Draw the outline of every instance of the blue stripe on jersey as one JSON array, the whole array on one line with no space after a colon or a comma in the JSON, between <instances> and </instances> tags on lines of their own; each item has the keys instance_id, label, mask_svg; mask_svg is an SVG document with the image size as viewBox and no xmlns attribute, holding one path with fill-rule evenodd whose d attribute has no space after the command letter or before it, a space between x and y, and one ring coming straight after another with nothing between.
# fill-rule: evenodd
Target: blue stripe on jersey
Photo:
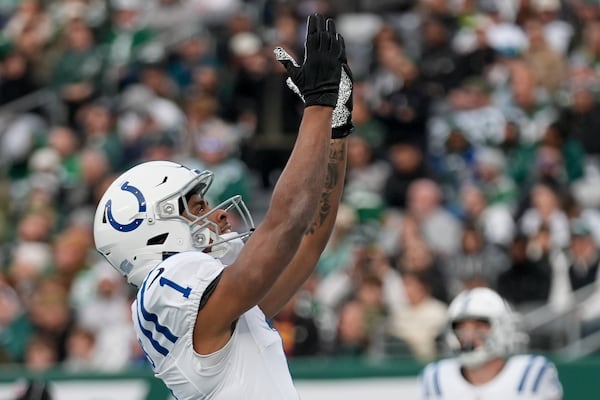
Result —
<instances>
[{"instance_id":1,"label":"blue stripe on jersey","mask_svg":"<svg viewBox=\"0 0 600 400\"><path fill-rule=\"evenodd\" d=\"M165 356L167 355L169 351L164 347L157 342L152 336L152 335L151 331L144 328L140 319L139 312L140 307L139 306L139 300L138 302L138 311L136 314L139 326L141 331L144 335L149 341L156 351L160 353L161 355Z\"/></svg>"},{"instance_id":2,"label":"blue stripe on jersey","mask_svg":"<svg viewBox=\"0 0 600 400\"><path fill-rule=\"evenodd\" d=\"M156 330L164 335L167 339L173 343L179 338L173 334L166 326L161 325L158 321L158 317L156 314L148 312L144 307L144 296L146 288L146 280L141 288L140 295L139 308L143 316L146 321L154 323Z\"/></svg>"},{"instance_id":3,"label":"blue stripe on jersey","mask_svg":"<svg viewBox=\"0 0 600 400\"><path fill-rule=\"evenodd\" d=\"M533 393L536 393L540 384L545 371L552 365L550 363L547 359L546 361L538 373L538 374L534 382L534 384L532 390Z\"/></svg>"},{"instance_id":4,"label":"blue stripe on jersey","mask_svg":"<svg viewBox=\"0 0 600 400\"><path fill-rule=\"evenodd\" d=\"M519 393L523 391L528 375L534 362L537 358L537 356L531 355L528 363L524 371L524 373L518 387L518 391Z\"/></svg>"},{"instance_id":5,"label":"blue stripe on jersey","mask_svg":"<svg viewBox=\"0 0 600 400\"><path fill-rule=\"evenodd\" d=\"M437 362L434 366L433 377L434 389L437 396L441 396L441 393L439 381L439 365Z\"/></svg>"}]
</instances>

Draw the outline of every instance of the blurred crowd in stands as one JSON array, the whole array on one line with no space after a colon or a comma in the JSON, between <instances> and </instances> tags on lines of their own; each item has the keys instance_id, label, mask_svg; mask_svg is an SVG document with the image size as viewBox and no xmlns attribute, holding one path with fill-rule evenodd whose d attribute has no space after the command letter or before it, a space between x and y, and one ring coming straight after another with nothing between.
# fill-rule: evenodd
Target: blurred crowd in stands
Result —
<instances>
[{"instance_id":1,"label":"blurred crowd in stands","mask_svg":"<svg viewBox=\"0 0 600 400\"><path fill-rule=\"evenodd\" d=\"M600 252L600 0L372 0L0 0L0 358L0 364L19 364L38 371L58 365L75 370L116 371L146 362L130 326L131 288L94 250L91 228L96 204L107 185L123 170L144 160L168 159L215 172L214 184L208 195L213 204L236 193L243 195L259 223L273 184L289 154L303 110L300 100L285 86L285 70L273 59L272 48L281 45L302 59L306 16L316 11L333 17L344 36L355 79L354 134L350 136L347 185L335 230L312 278L275 320L289 356L334 355L369 357L409 356L425 361L444 355L440 344L448 301L464 287L488 286L498 290L522 315L542 309L558 318L548 327L535 326L530 347L549 352L600 329L600 302L596 289Z\"/></svg>"}]
</instances>

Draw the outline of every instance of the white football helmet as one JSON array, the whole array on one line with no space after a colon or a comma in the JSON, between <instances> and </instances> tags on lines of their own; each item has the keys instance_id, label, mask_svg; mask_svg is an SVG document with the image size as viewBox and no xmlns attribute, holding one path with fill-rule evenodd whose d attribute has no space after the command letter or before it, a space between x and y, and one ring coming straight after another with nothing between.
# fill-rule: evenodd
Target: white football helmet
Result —
<instances>
[{"instance_id":1,"label":"white football helmet","mask_svg":"<svg viewBox=\"0 0 600 400\"><path fill-rule=\"evenodd\" d=\"M213 181L213 172L193 170L179 164L167 161L152 161L137 165L119 176L108 188L97 206L94 221L94 239L97 250L133 285L140 286L149 271L166 258L175 253L194 250L203 250L217 258L221 258L226 254L231 242L247 238L254 229L253 220L241 196L234 196L214 207L207 213L192 220L182 217L183 210L188 210L187 215L192 215L187 208L186 195L197 194L204 196ZM240 225L231 227L233 232L220 232L217 225L207 218L218 210L224 210L228 212L230 223ZM236 246L238 253L241 246Z\"/></svg>"},{"instance_id":2,"label":"white football helmet","mask_svg":"<svg viewBox=\"0 0 600 400\"><path fill-rule=\"evenodd\" d=\"M457 295L448 308L448 327L446 339L451 350L458 355L459 360L464 367L475 368L496 357L504 357L518 350L526 340L526 334L518 332L518 319L508 303L494 291L488 288L476 288L466 290ZM474 348L462 345L455 329L457 323L466 320L474 320L485 321L490 324L490 331L484 339L484 345Z\"/></svg>"}]
</instances>

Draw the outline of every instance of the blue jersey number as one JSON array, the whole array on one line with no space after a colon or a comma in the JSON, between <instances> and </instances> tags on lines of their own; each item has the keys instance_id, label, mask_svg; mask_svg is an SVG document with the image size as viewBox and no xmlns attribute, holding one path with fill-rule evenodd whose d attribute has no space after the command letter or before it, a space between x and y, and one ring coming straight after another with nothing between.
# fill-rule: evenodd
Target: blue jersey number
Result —
<instances>
[{"instance_id":1,"label":"blue jersey number","mask_svg":"<svg viewBox=\"0 0 600 400\"><path fill-rule=\"evenodd\" d=\"M160 287L167 286L172 288L181 293L185 298L189 298L191 291L191 287L183 287L169 279L160 275L166 270L162 267L158 268L158 272L148 286L149 288L155 282L158 277L160 277L159 282Z\"/></svg>"},{"instance_id":2,"label":"blue jersey number","mask_svg":"<svg viewBox=\"0 0 600 400\"><path fill-rule=\"evenodd\" d=\"M185 287L185 288L181 286L167 278L163 277L161 277L159 281L160 286L168 286L176 290L182 294L184 298L189 298L189 296L191 292L191 287Z\"/></svg>"}]
</instances>

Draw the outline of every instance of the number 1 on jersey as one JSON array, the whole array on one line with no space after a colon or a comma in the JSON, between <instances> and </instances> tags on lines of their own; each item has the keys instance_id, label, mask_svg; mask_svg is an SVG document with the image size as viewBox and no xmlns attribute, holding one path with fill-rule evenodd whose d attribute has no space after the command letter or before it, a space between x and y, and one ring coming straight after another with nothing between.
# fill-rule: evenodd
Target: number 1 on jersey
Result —
<instances>
[{"instance_id":1,"label":"number 1 on jersey","mask_svg":"<svg viewBox=\"0 0 600 400\"><path fill-rule=\"evenodd\" d=\"M172 281L167 278L161 276L159 283L160 286L168 286L176 290L181 293L183 297L188 298L191 292L191 287L185 287L185 288Z\"/></svg>"}]
</instances>

